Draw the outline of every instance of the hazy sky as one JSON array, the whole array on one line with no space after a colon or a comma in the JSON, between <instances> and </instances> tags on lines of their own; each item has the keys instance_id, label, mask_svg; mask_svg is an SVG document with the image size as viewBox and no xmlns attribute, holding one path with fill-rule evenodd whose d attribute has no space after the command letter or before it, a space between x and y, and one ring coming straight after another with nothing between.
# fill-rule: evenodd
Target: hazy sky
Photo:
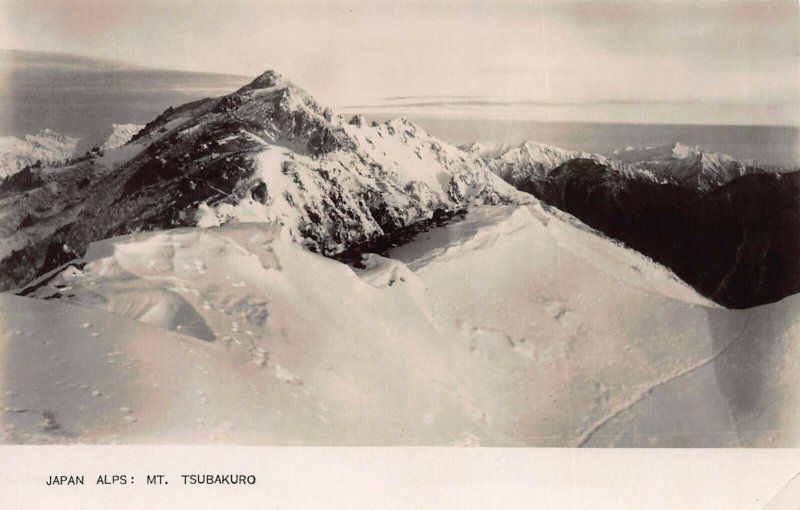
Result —
<instances>
[{"instance_id":1,"label":"hazy sky","mask_svg":"<svg viewBox=\"0 0 800 510\"><path fill-rule=\"evenodd\" d=\"M401 108L445 114L484 112L499 116L580 117L584 120L728 123L798 124L800 83L798 48L800 29L797 0L743 2L721 1L684 2L614 1L573 2L553 1L468 2L464 1L414 2L406 1L300 2L200 0L122 1L0 0L0 47L63 52L116 59L153 67L255 75L268 68L275 68L317 96L324 103L339 106L375 105L388 110Z\"/></svg>"}]
</instances>

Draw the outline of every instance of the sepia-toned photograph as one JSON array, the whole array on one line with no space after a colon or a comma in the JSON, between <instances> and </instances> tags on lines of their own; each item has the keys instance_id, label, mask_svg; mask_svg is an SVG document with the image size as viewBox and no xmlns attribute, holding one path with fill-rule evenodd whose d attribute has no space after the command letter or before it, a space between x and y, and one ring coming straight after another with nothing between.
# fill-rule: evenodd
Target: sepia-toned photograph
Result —
<instances>
[{"instance_id":1,"label":"sepia-toned photograph","mask_svg":"<svg viewBox=\"0 0 800 510\"><path fill-rule=\"evenodd\" d=\"M8 445L122 445L748 448L800 447L800 36L797 1L554 1L103 1L7 0L0 2L0 443Z\"/></svg>"}]
</instances>

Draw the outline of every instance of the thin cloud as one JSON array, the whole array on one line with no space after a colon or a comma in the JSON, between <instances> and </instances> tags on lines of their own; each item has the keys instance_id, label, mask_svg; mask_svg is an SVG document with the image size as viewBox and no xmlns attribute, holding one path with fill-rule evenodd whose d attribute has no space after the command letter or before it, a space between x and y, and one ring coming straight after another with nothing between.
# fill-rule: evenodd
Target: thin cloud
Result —
<instances>
[{"instance_id":1,"label":"thin cloud","mask_svg":"<svg viewBox=\"0 0 800 510\"><path fill-rule=\"evenodd\" d=\"M697 99L671 100L622 100L614 99L591 101L546 101L524 100L503 100L477 97L453 100L449 100L447 96L438 97L434 100L423 100L435 96L407 96L403 97L388 97L378 102L354 105L346 105L342 107L346 109L395 108L437 108L460 107L522 107L526 106L545 107L582 107L605 106L636 106L659 105L701 105L736 106L739 102L731 101L713 101ZM766 102L763 106L778 106L790 103L785 101ZM399 101L407 98L410 101Z\"/></svg>"}]
</instances>

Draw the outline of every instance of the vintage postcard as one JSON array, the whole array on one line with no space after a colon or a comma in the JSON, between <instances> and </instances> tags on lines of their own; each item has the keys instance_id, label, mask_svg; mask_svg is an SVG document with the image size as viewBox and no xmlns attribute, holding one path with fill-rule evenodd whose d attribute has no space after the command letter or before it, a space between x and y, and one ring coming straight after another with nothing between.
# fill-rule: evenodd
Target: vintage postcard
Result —
<instances>
[{"instance_id":1,"label":"vintage postcard","mask_svg":"<svg viewBox=\"0 0 800 510\"><path fill-rule=\"evenodd\" d=\"M143 508L130 494L206 500L285 506L442 506L434 498L456 493L454 507L529 506L534 498L546 508L775 508L798 493L800 423L800 8L795 0L779 1L554 1L7 0L0 2L0 443L8 483L0 481L0 502L49 497L73 508ZM277 496L326 464L369 480L384 496L336 499L345 483L309 482L322 492L297 501ZM424 462L426 477L380 482L377 462L393 473ZM270 466L281 466L298 477L284 484ZM502 499L490 487L507 487Z\"/></svg>"}]
</instances>

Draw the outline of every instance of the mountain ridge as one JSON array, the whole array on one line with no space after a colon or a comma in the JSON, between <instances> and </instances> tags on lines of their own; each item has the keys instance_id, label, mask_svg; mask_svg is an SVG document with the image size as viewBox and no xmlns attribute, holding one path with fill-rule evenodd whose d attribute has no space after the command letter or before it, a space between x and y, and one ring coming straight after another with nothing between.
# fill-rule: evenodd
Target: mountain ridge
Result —
<instances>
[{"instance_id":1,"label":"mountain ridge","mask_svg":"<svg viewBox=\"0 0 800 510\"><path fill-rule=\"evenodd\" d=\"M369 126L346 123L343 117L318 104L312 97L274 71L267 71L231 94L170 107L140 130L127 145L98 155L88 155L69 165L17 173L0 186L0 210L7 212L0 222L2 289L18 286L80 254L89 242L130 232L233 221L274 221L285 224L295 240L322 254L334 254L350 245L432 216L435 211L470 204L527 203L536 199L518 191L485 168L476 168L457 149L437 140L405 119Z\"/></svg>"}]
</instances>

